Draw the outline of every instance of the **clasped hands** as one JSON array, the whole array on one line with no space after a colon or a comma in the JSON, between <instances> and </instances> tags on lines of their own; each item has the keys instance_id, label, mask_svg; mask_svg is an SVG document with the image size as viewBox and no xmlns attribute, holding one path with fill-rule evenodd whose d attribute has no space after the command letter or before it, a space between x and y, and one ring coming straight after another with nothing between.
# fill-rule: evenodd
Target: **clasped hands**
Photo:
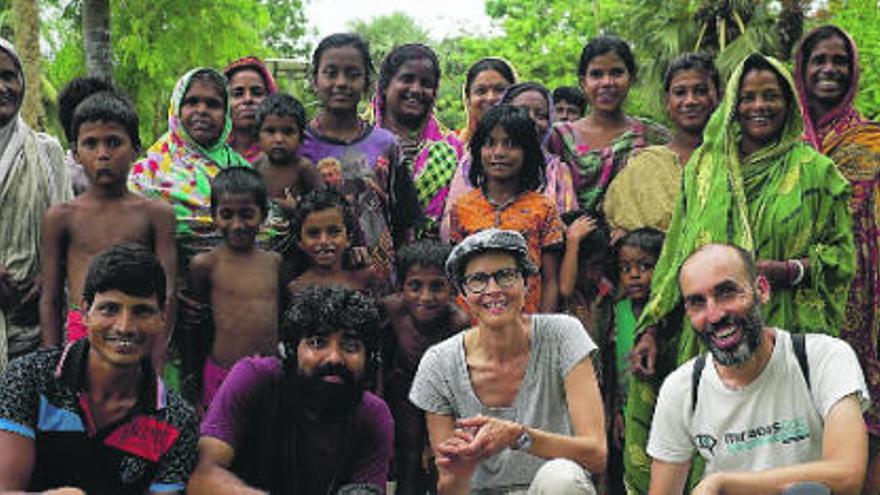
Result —
<instances>
[{"instance_id":1,"label":"clasped hands","mask_svg":"<svg viewBox=\"0 0 880 495\"><path fill-rule=\"evenodd\" d=\"M482 415L456 420L453 435L443 441L437 446L435 454L438 468L448 471L457 476L469 477L478 464L483 460L494 455L508 447L518 438L523 431L523 426L515 422Z\"/></svg>"}]
</instances>

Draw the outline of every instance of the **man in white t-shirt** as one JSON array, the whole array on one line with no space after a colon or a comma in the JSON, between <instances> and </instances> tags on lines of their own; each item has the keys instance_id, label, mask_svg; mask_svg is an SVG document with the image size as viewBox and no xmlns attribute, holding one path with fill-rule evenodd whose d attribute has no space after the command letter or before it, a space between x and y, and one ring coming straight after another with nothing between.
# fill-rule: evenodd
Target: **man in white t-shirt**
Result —
<instances>
[{"instance_id":1,"label":"man in white t-shirt","mask_svg":"<svg viewBox=\"0 0 880 495\"><path fill-rule=\"evenodd\" d=\"M694 450L706 460L705 474L693 494L777 493L806 482L816 482L835 493L859 493L867 464L867 436L862 414L868 398L864 378L852 349L842 340L818 334L796 337L783 330L766 327L759 307L770 299L769 281L757 273L750 253L730 245L709 244L693 253L680 269L679 280L686 312L697 334L710 352L679 367L664 382L657 402L647 451L653 458L650 495L679 494L684 490Z\"/></svg>"}]
</instances>

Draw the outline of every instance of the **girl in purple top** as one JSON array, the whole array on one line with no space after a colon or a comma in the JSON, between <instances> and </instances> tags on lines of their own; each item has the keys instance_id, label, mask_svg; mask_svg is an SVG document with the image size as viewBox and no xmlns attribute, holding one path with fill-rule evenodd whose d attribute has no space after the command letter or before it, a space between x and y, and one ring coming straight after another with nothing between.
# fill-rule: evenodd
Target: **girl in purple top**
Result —
<instances>
[{"instance_id":1,"label":"girl in purple top","mask_svg":"<svg viewBox=\"0 0 880 495\"><path fill-rule=\"evenodd\" d=\"M393 134L383 129L373 127L357 115L357 106L369 84L369 77L373 69L367 42L357 35L342 33L325 37L315 50L312 60L312 82L322 108L306 128L304 142L300 149L301 155L311 160L324 175L323 170L336 170L341 173L341 180L327 185L337 189L355 209L374 271L392 279L395 247L412 239L414 228L421 219L421 210L411 175L399 158L399 146Z\"/></svg>"}]
</instances>

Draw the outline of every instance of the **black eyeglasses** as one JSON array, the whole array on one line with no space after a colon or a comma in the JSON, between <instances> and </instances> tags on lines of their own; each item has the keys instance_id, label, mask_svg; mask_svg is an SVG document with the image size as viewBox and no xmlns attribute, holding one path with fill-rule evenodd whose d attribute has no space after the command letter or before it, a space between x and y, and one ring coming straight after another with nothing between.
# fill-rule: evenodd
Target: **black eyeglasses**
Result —
<instances>
[{"instance_id":1,"label":"black eyeglasses","mask_svg":"<svg viewBox=\"0 0 880 495\"><path fill-rule=\"evenodd\" d=\"M470 293L482 293L488 286L490 279L494 279L497 285L502 288L506 288L510 287L518 280L519 272L518 268L504 268L491 273L479 272L467 275L463 278L463 285Z\"/></svg>"}]
</instances>

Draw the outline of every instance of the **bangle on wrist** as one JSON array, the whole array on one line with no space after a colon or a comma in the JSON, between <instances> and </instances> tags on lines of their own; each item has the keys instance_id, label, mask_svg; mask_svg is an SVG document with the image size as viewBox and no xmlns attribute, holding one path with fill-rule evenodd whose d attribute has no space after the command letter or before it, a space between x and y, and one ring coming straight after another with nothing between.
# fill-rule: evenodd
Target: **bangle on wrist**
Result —
<instances>
[{"instance_id":1,"label":"bangle on wrist","mask_svg":"<svg viewBox=\"0 0 880 495\"><path fill-rule=\"evenodd\" d=\"M803 280L805 276L805 268L803 264L800 260L796 259L792 259L787 261L789 276L789 282L792 287L799 285Z\"/></svg>"}]
</instances>

